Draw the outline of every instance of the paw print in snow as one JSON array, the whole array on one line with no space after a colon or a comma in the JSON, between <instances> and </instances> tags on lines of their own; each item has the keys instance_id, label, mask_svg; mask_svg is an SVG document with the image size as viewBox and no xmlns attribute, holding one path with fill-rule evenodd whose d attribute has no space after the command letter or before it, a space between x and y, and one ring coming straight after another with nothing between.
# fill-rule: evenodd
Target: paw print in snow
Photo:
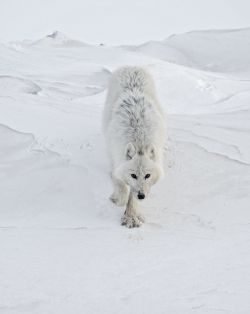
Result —
<instances>
[{"instance_id":1,"label":"paw print in snow","mask_svg":"<svg viewBox=\"0 0 250 314\"><path fill-rule=\"evenodd\" d=\"M91 142L86 142L82 144L79 148L80 150L81 148L81 150L85 148L91 151L94 149L94 144Z\"/></svg>"},{"instance_id":2,"label":"paw print in snow","mask_svg":"<svg viewBox=\"0 0 250 314\"><path fill-rule=\"evenodd\" d=\"M46 143L46 138L41 140L41 139L36 138L38 139L35 139L33 143L31 145L30 149L30 153L35 154L43 154L46 149L45 145Z\"/></svg>"},{"instance_id":3,"label":"paw print in snow","mask_svg":"<svg viewBox=\"0 0 250 314\"><path fill-rule=\"evenodd\" d=\"M216 89L213 85L212 87L212 83L204 80L199 80L197 81L198 85L197 83L196 88L198 88L202 91L207 91L211 92Z\"/></svg>"}]
</instances>

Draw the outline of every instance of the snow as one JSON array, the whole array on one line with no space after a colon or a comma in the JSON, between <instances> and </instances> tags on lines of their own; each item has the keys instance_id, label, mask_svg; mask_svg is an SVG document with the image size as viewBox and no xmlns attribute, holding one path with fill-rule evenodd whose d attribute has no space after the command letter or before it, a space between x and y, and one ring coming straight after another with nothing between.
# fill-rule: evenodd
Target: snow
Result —
<instances>
[{"instance_id":1,"label":"snow","mask_svg":"<svg viewBox=\"0 0 250 314\"><path fill-rule=\"evenodd\" d=\"M152 57L182 65L212 72L224 72L228 73L232 72L235 74L239 72L241 76L246 72L247 78L250 68L249 51L250 49L249 28L244 29L228 30L194 31L179 35L173 35L161 42L153 41L137 46L121 46L125 49L141 52ZM235 57L240 55L240 58Z\"/></svg>"},{"instance_id":2,"label":"snow","mask_svg":"<svg viewBox=\"0 0 250 314\"><path fill-rule=\"evenodd\" d=\"M162 42L152 42L139 46L91 46L58 32L37 41L12 42L0 41L0 216L1 248L0 271L0 313L75 313L129 313L146 314L227 313L248 314L250 307L250 256L249 252L250 234L249 188L250 184L250 67L249 59L250 29L221 31L198 31L170 37ZM148 221L140 228L131 230L119 225L124 209L114 206L108 199L112 191L109 168L101 126L101 113L104 105L108 78L113 70L124 64L146 66L156 80L157 92L168 117L168 136L164 158L166 178L152 188L148 199L141 203L141 211Z\"/></svg>"}]
</instances>

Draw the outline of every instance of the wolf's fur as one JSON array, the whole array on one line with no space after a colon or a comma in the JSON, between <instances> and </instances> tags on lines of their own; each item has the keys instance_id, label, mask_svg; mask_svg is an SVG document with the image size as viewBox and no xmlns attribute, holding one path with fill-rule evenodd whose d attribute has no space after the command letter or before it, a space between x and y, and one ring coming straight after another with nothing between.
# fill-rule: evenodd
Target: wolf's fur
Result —
<instances>
[{"instance_id":1,"label":"wolf's fur","mask_svg":"<svg viewBox=\"0 0 250 314\"><path fill-rule=\"evenodd\" d=\"M138 212L138 202L137 198L139 194L147 195L151 186L157 182L164 175L162 165L162 156L165 142L166 128L166 122L164 112L157 98L153 79L149 73L144 69L139 67L121 67L112 74L109 85L108 93L103 115L103 127L107 141L107 148L111 163L112 170L111 174L114 186L114 192L109 199L118 206L126 206L126 210L122 220L122 224L128 227L138 227L145 220ZM132 178L130 174L135 174L137 179ZM145 179L146 174L150 174L149 178ZM129 193L127 185L131 186Z\"/></svg>"}]
</instances>

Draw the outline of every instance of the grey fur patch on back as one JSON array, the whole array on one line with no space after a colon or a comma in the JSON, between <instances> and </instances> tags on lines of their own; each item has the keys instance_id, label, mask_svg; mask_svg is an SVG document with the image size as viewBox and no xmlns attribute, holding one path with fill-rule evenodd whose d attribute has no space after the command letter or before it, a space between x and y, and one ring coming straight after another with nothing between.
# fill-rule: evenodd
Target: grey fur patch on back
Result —
<instances>
[{"instance_id":1,"label":"grey fur patch on back","mask_svg":"<svg viewBox=\"0 0 250 314\"><path fill-rule=\"evenodd\" d=\"M143 92L145 84L145 82L140 75L140 70L134 70L132 74L130 73L132 72L127 73L127 69L125 67L124 71L122 71L120 75L122 76L121 85L121 86L124 91L128 90L131 91L136 90L142 92Z\"/></svg>"},{"instance_id":2,"label":"grey fur patch on back","mask_svg":"<svg viewBox=\"0 0 250 314\"><path fill-rule=\"evenodd\" d=\"M148 133L153 132L154 125L151 120L155 118L156 113L153 109L152 104L148 101L147 101L143 95L138 95L129 95L124 99L121 102L117 107L116 112L115 110L115 115L119 116L119 120L122 127L123 125L124 133L129 141L136 143L137 153L139 152L139 147L141 147L141 143L145 143L145 142L148 137ZM144 155L144 151L140 151L140 155Z\"/></svg>"}]
</instances>

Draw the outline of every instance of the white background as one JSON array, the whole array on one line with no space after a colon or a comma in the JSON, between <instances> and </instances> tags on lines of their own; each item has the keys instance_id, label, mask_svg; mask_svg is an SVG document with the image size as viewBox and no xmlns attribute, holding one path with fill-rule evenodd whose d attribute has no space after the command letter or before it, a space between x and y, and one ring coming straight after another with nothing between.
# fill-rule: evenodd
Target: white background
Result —
<instances>
[{"instance_id":1,"label":"white background","mask_svg":"<svg viewBox=\"0 0 250 314\"><path fill-rule=\"evenodd\" d=\"M130 0L125 1L117 0L108 0L104 1L96 0L20 0L0 0L1 17L0 22L0 39L8 40L39 39L57 30L67 34L72 37L76 37L88 43L93 44L107 43L112 45L123 44L138 44L152 39L162 40L174 33L181 33L199 29L229 29L249 27L250 0L156 0L152 1Z\"/></svg>"}]
</instances>

